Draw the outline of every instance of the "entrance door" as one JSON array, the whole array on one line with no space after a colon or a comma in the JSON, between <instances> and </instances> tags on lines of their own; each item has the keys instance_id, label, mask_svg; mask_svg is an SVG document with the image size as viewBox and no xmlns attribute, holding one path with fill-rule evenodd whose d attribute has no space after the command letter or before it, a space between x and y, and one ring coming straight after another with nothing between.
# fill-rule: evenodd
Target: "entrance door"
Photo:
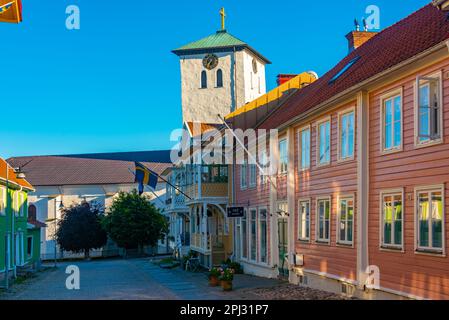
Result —
<instances>
[{"instance_id":1,"label":"entrance door","mask_svg":"<svg viewBox=\"0 0 449 320\"><path fill-rule=\"evenodd\" d=\"M288 223L287 210L288 208L287 203L281 203L278 207L278 245L279 261L278 266L279 272L279 276L283 278L288 277L289 273L288 268Z\"/></svg>"}]
</instances>

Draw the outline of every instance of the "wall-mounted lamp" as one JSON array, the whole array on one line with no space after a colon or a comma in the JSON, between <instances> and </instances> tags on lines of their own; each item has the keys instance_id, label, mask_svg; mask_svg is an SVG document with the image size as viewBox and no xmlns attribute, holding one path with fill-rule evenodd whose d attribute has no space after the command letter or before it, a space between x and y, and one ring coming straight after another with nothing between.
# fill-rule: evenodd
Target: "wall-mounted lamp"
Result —
<instances>
[{"instance_id":1,"label":"wall-mounted lamp","mask_svg":"<svg viewBox=\"0 0 449 320\"><path fill-rule=\"evenodd\" d=\"M18 168L14 168L14 172L16 175L17 179L25 179L26 177L25 173L21 171L21 169L19 166Z\"/></svg>"}]
</instances>

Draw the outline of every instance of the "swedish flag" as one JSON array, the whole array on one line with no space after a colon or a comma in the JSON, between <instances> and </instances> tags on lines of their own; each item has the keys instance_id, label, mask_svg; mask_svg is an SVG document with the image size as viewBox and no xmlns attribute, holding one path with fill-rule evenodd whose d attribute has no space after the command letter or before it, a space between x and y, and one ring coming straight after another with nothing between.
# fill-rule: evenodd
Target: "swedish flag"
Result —
<instances>
[{"instance_id":1,"label":"swedish flag","mask_svg":"<svg viewBox=\"0 0 449 320\"><path fill-rule=\"evenodd\" d=\"M10 2L2 6L0 6L0 13L2 13L6 11L11 8L14 3L14 1Z\"/></svg>"},{"instance_id":2,"label":"swedish flag","mask_svg":"<svg viewBox=\"0 0 449 320\"><path fill-rule=\"evenodd\" d=\"M154 189L156 188L158 180L158 174L149 169L142 164L138 162L135 162L135 170L136 168L135 177L135 182L139 184L139 194L142 194L144 190L144 186L147 185Z\"/></svg>"},{"instance_id":3,"label":"swedish flag","mask_svg":"<svg viewBox=\"0 0 449 320\"><path fill-rule=\"evenodd\" d=\"M13 23L18 23L22 22L22 4L21 0L0 0L0 22Z\"/></svg>"}]
</instances>

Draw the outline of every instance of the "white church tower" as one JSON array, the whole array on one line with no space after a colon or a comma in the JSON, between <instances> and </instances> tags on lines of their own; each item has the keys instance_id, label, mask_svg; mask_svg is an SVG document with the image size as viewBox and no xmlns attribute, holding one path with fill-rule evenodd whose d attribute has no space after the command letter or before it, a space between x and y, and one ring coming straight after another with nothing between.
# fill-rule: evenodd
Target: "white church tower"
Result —
<instances>
[{"instance_id":1,"label":"white church tower","mask_svg":"<svg viewBox=\"0 0 449 320\"><path fill-rule=\"evenodd\" d=\"M247 44L228 33L225 27L225 11L221 8L222 29L207 37L183 46L172 51L180 58L183 122L197 122L213 124L222 123L216 114L224 116L241 106L265 94L266 90L265 65L271 62Z\"/></svg>"}]
</instances>

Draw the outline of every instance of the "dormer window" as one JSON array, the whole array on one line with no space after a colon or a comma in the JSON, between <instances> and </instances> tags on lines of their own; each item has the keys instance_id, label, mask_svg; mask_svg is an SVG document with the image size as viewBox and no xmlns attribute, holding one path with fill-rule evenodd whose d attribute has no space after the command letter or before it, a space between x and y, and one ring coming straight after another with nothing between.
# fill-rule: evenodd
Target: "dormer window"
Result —
<instances>
[{"instance_id":1,"label":"dormer window","mask_svg":"<svg viewBox=\"0 0 449 320\"><path fill-rule=\"evenodd\" d=\"M356 57L349 62L333 77L329 82L329 84L332 84L345 73L360 59L360 57Z\"/></svg>"}]
</instances>

